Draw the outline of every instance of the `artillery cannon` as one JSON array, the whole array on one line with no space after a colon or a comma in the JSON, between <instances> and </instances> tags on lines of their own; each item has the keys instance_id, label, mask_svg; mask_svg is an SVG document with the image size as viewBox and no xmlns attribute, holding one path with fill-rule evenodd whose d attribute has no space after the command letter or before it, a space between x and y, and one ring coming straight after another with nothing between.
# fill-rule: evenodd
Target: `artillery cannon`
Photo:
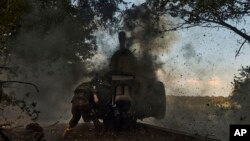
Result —
<instances>
[{"instance_id":1,"label":"artillery cannon","mask_svg":"<svg viewBox=\"0 0 250 141\"><path fill-rule=\"evenodd\" d=\"M129 127L139 119L143 119L148 117L163 118L165 114L166 108L166 100L164 84L162 82L148 78L142 77L138 71L137 59L134 55L125 45L126 37L124 32L119 32L120 49L116 51L113 55L111 59L110 66L110 70L102 76L97 76L93 78L91 82L86 82L90 87L94 85L98 91L97 95L99 98L99 103L96 107L96 114L98 119L102 119L105 125L112 126L121 129Z\"/></svg>"}]
</instances>

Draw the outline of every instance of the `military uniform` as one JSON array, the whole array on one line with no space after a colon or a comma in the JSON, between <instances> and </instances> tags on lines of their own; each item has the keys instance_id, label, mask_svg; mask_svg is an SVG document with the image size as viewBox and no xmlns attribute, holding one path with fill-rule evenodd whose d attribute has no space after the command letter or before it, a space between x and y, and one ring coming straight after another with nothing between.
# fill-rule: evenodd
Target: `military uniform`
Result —
<instances>
[{"instance_id":1,"label":"military uniform","mask_svg":"<svg viewBox=\"0 0 250 141\"><path fill-rule=\"evenodd\" d=\"M93 99L93 90L88 87L90 86L86 85L83 85L83 84L79 86L78 86L74 92L74 95L71 102L72 103L72 107L71 111L73 116L69 123L69 128L72 128L76 126L81 117L82 117L84 121L89 121L93 119L95 115L94 108L95 104Z\"/></svg>"},{"instance_id":2,"label":"military uniform","mask_svg":"<svg viewBox=\"0 0 250 141\"><path fill-rule=\"evenodd\" d=\"M81 117L82 117L84 121L93 121L95 126L99 126L99 122L95 113L95 107L98 101L98 99L95 93L95 89L92 89L89 83L83 83L76 88L74 92L74 95L71 101L72 105L71 112L73 116L70 121L69 123L69 127L64 131L63 136L64 137L66 136L68 132L72 130L78 123Z\"/></svg>"}]
</instances>

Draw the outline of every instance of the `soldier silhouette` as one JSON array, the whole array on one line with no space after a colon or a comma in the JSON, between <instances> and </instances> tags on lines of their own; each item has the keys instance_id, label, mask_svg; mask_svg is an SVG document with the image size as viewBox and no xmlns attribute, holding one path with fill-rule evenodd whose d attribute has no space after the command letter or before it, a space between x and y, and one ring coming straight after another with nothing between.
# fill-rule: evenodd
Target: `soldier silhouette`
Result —
<instances>
[{"instance_id":1,"label":"soldier silhouette","mask_svg":"<svg viewBox=\"0 0 250 141\"><path fill-rule=\"evenodd\" d=\"M65 137L78 123L81 118L82 117L84 121L88 122L92 120L95 126L95 127L99 127L100 123L95 112L95 106L98 104L99 100L96 94L96 88L89 85L91 84L88 83L83 83L77 87L74 92L74 95L71 101L72 105L71 111L72 115L72 117L69 123L69 125L65 130L63 134L63 137Z\"/></svg>"}]
</instances>

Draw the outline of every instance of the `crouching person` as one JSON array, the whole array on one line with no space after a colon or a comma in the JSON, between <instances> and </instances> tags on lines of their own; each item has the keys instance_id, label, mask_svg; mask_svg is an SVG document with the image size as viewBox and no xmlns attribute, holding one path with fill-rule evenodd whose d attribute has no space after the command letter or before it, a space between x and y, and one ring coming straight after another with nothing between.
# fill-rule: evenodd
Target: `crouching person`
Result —
<instances>
[{"instance_id":1,"label":"crouching person","mask_svg":"<svg viewBox=\"0 0 250 141\"><path fill-rule=\"evenodd\" d=\"M98 98L95 90L90 88L88 83L83 83L76 88L74 92L74 95L71 102L72 104L72 110L71 108L72 117L67 128L65 130L63 134L63 137L67 136L68 132L70 132L78 123L81 118L82 117L84 121L88 122L93 120L94 126L99 128L100 124L95 111L95 106L96 106L98 102Z\"/></svg>"}]
</instances>

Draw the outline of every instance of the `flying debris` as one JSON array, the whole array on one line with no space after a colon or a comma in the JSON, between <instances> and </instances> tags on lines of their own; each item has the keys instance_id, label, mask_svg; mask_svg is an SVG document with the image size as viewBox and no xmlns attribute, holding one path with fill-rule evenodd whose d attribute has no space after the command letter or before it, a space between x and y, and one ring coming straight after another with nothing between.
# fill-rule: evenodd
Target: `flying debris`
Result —
<instances>
[{"instance_id":1,"label":"flying debris","mask_svg":"<svg viewBox=\"0 0 250 141\"><path fill-rule=\"evenodd\" d=\"M166 100L164 84L161 82L151 78L143 77L146 75L141 75L141 71L138 70L138 63L136 58L132 52L126 47L126 32L120 32L119 35L120 48L115 52L111 58L109 69L110 70L103 74L98 74L89 82L85 82L76 88L75 93L75 97L77 97L78 93L83 93L79 99L83 100L79 103L83 104L81 110L81 114L77 116L77 112L74 114L73 112L73 117L70 122L70 126L73 125L75 126L80 118L78 116L82 116L85 121L93 120L95 124L96 119L102 119L105 127L110 127L117 130L121 130L128 129L134 126L137 120L146 118L150 117L154 117L160 119L164 117L166 109ZM90 95L97 95L98 102L94 102L95 98ZM72 106L72 111L75 111L74 106ZM76 98L73 99L73 101L77 101ZM73 120L76 123L72 123Z\"/></svg>"}]
</instances>

